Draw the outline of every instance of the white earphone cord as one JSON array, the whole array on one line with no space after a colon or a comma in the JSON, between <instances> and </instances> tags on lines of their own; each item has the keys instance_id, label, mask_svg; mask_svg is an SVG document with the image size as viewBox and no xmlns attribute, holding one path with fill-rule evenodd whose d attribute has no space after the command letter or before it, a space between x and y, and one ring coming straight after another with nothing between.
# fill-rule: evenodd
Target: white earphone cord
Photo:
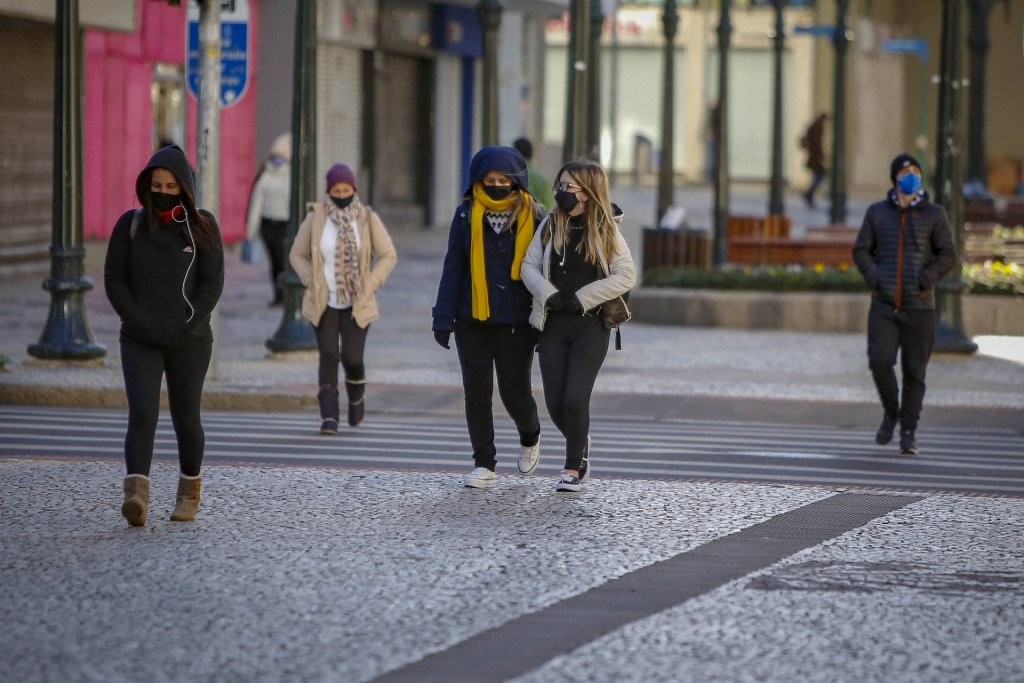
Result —
<instances>
[{"instance_id":1,"label":"white earphone cord","mask_svg":"<svg viewBox=\"0 0 1024 683\"><path fill-rule=\"evenodd\" d=\"M185 323L188 323L195 317L195 309L187 296L185 289L189 273L196 260L197 250L196 244L191 230L187 211L183 205L179 202L178 206L182 208L185 219L179 220L174 216L172 209L172 217L175 221L180 223L184 222L191 242L192 250L192 257L183 279L181 290L182 295L191 312Z\"/></svg>"}]
</instances>

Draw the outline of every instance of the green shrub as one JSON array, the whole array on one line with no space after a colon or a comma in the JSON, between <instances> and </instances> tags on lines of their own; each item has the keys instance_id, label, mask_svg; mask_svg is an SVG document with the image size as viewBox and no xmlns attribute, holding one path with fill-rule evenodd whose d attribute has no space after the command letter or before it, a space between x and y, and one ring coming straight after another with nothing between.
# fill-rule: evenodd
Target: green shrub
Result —
<instances>
[{"instance_id":1,"label":"green shrub","mask_svg":"<svg viewBox=\"0 0 1024 683\"><path fill-rule=\"evenodd\" d=\"M820 265L815 267L783 266L739 267L729 266L709 271L687 268L657 268L644 272L643 286L654 287L699 288L721 290L773 291L783 292L800 291L825 292L866 292L867 288L859 272L853 268L826 268ZM968 285L968 291L973 294L1024 295L1024 269L1019 264L990 263L965 265L964 278Z\"/></svg>"}]
</instances>

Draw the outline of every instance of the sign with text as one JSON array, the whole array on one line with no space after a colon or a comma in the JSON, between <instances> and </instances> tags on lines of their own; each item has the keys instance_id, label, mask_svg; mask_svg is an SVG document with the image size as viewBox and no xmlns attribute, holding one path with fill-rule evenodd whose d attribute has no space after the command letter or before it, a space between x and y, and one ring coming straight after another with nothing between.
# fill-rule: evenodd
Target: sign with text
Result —
<instances>
[{"instance_id":1,"label":"sign with text","mask_svg":"<svg viewBox=\"0 0 1024 683\"><path fill-rule=\"evenodd\" d=\"M247 88L249 77L249 7L248 0L221 0L221 89L220 96L222 108L231 106L241 98ZM186 85L191 94L198 99L202 69L200 55L200 11L196 0L190 0L188 10L186 65Z\"/></svg>"}]
</instances>

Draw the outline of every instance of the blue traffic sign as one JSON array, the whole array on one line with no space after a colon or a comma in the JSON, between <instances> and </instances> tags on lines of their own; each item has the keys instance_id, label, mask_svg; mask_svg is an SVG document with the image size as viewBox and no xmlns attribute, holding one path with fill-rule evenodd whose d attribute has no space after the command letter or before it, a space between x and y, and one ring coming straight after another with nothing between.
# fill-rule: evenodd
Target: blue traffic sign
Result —
<instances>
[{"instance_id":1,"label":"blue traffic sign","mask_svg":"<svg viewBox=\"0 0 1024 683\"><path fill-rule=\"evenodd\" d=\"M247 87L249 79L248 55L249 51L249 15L248 0L230 0L226 3L222 0L221 25L221 106L225 108L235 104L243 95ZM198 99L200 90L201 70L200 56L199 13L198 7L194 0L189 4L188 13L186 74L186 85L190 93Z\"/></svg>"},{"instance_id":2,"label":"blue traffic sign","mask_svg":"<svg viewBox=\"0 0 1024 683\"><path fill-rule=\"evenodd\" d=\"M894 38L885 40L882 44L882 49L887 52L896 53L907 53L917 55L922 62L927 62L928 56L928 43L926 39L918 38Z\"/></svg>"},{"instance_id":3,"label":"blue traffic sign","mask_svg":"<svg viewBox=\"0 0 1024 683\"><path fill-rule=\"evenodd\" d=\"M793 30L795 34L805 34L820 37L826 37L830 38L834 36L835 32L835 25L796 25Z\"/></svg>"}]
</instances>

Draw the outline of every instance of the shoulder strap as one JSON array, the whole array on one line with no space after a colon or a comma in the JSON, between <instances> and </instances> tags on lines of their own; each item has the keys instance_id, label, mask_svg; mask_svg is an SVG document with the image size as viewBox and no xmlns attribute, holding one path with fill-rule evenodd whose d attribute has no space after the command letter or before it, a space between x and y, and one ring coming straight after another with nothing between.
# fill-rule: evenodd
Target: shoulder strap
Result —
<instances>
[{"instance_id":1,"label":"shoulder strap","mask_svg":"<svg viewBox=\"0 0 1024 683\"><path fill-rule=\"evenodd\" d=\"M142 212L142 208L136 208L133 213L130 229L130 236L133 241L138 230L138 227L141 221Z\"/></svg>"}]
</instances>

